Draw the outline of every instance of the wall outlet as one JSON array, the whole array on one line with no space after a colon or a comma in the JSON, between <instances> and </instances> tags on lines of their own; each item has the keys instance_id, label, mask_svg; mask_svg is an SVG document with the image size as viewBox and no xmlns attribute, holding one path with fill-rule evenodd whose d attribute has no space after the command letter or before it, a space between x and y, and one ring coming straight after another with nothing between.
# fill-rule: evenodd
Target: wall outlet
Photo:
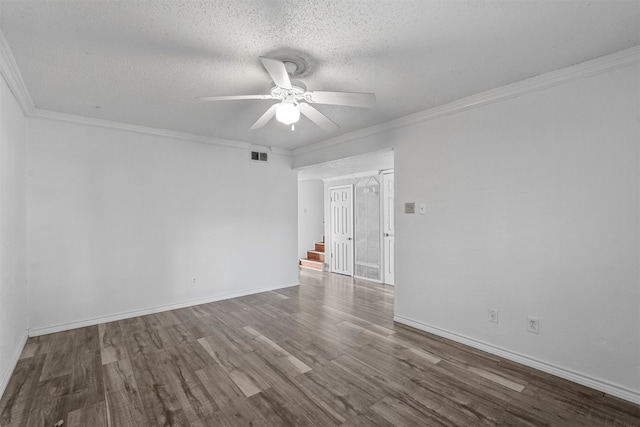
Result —
<instances>
[{"instance_id":1,"label":"wall outlet","mask_svg":"<svg viewBox=\"0 0 640 427\"><path fill-rule=\"evenodd\" d=\"M488 318L489 322L496 323L498 323L498 309L489 309L488 312Z\"/></svg>"},{"instance_id":2,"label":"wall outlet","mask_svg":"<svg viewBox=\"0 0 640 427\"><path fill-rule=\"evenodd\" d=\"M194 276L194 278L192 278L192 286L196 286L197 282L197 280Z\"/></svg>"},{"instance_id":3,"label":"wall outlet","mask_svg":"<svg viewBox=\"0 0 640 427\"><path fill-rule=\"evenodd\" d=\"M529 316L527 318L527 331L531 333L539 334L539 319L535 317Z\"/></svg>"}]
</instances>

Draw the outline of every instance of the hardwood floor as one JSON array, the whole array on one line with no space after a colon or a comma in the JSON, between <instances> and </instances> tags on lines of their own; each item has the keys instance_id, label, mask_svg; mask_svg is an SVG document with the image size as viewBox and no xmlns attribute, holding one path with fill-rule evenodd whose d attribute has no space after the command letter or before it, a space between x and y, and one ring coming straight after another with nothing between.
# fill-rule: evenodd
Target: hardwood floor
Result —
<instances>
[{"instance_id":1,"label":"hardwood floor","mask_svg":"<svg viewBox=\"0 0 640 427\"><path fill-rule=\"evenodd\" d=\"M53 426L63 419L63 427L140 426L476 426L484 425L531 426L640 426L640 407L602 393L438 337L392 323L394 288L326 273L301 272L300 286L83 328L29 339L0 404L0 426Z\"/></svg>"}]
</instances>

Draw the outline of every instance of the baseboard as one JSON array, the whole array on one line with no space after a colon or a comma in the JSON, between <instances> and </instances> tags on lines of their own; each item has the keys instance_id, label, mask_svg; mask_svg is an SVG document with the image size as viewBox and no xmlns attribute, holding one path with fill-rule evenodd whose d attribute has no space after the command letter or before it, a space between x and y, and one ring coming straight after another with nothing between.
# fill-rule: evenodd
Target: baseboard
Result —
<instances>
[{"instance_id":1,"label":"baseboard","mask_svg":"<svg viewBox=\"0 0 640 427\"><path fill-rule=\"evenodd\" d=\"M364 280L376 283L380 283L381 285L383 282L381 280L368 278L360 276L354 274L354 279L357 279Z\"/></svg>"},{"instance_id":2,"label":"baseboard","mask_svg":"<svg viewBox=\"0 0 640 427\"><path fill-rule=\"evenodd\" d=\"M25 345L28 338L28 334L26 330L25 331L22 338L12 358L9 368L6 372L3 373L1 382L0 383L0 398L2 397L12 375L14 371Z\"/></svg>"},{"instance_id":3,"label":"baseboard","mask_svg":"<svg viewBox=\"0 0 640 427\"><path fill-rule=\"evenodd\" d=\"M118 313L111 315L92 318L84 320L65 323L46 327L29 329L28 336L31 337L43 335L75 329L114 321L166 311L219 301L229 299L270 291L291 287L300 285L298 282L291 284L281 285L265 288L255 289L234 293L219 295L212 297L166 305L144 308L144 309Z\"/></svg>"},{"instance_id":4,"label":"baseboard","mask_svg":"<svg viewBox=\"0 0 640 427\"><path fill-rule=\"evenodd\" d=\"M456 342L460 343L539 370L556 376L591 388L628 401L636 404L640 404L640 393L596 378L590 377L550 363L542 361L499 347L469 337L428 325L424 323L399 315L394 315L394 321Z\"/></svg>"}]
</instances>

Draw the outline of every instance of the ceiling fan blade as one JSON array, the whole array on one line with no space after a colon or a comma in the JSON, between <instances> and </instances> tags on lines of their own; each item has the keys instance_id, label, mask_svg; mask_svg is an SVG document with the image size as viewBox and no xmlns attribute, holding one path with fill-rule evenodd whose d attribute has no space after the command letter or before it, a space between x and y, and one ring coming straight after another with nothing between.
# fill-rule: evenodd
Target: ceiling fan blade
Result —
<instances>
[{"instance_id":1,"label":"ceiling fan blade","mask_svg":"<svg viewBox=\"0 0 640 427\"><path fill-rule=\"evenodd\" d=\"M273 96L266 94L268 95L250 95L228 96L213 96L197 97L196 100L201 101L216 101L237 100L241 100L264 99L273 99Z\"/></svg>"},{"instance_id":2,"label":"ceiling fan blade","mask_svg":"<svg viewBox=\"0 0 640 427\"><path fill-rule=\"evenodd\" d=\"M279 103L275 103L252 125L250 129L253 130L259 129L266 125L273 117L275 115L277 107L281 104Z\"/></svg>"},{"instance_id":3,"label":"ceiling fan blade","mask_svg":"<svg viewBox=\"0 0 640 427\"><path fill-rule=\"evenodd\" d=\"M292 88L291 81L288 73L283 62L278 60L264 57L259 57L264 67L276 85L283 88L290 89Z\"/></svg>"},{"instance_id":4,"label":"ceiling fan blade","mask_svg":"<svg viewBox=\"0 0 640 427\"><path fill-rule=\"evenodd\" d=\"M316 124L327 132L331 132L339 129L340 127L319 111L310 105L306 103L299 103L300 112Z\"/></svg>"},{"instance_id":5,"label":"ceiling fan blade","mask_svg":"<svg viewBox=\"0 0 640 427\"><path fill-rule=\"evenodd\" d=\"M336 92L320 91L309 91L305 93L305 99L310 102L322 104L326 104L346 106L368 108L374 108L376 100L375 94L371 93Z\"/></svg>"}]
</instances>

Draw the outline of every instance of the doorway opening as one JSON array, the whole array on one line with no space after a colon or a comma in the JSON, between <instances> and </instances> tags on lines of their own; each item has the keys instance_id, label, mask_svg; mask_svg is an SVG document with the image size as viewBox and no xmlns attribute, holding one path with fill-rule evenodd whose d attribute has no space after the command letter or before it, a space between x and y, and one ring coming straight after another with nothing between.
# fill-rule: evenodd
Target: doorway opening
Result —
<instances>
[{"instance_id":1,"label":"doorway opening","mask_svg":"<svg viewBox=\"0 0 640 427\"><path fill-rule=\"evenodd\" d=\"M323 271L331 272L391 285L395 284L395 225L393 190L394 186L393 171L394 162L392 149L355 157L342 159L301 169L298 173L299 206L298 215L299 254L303 255L318 241L322 240L325 244ZM319 221L317 211L322 208L323 232L321 236L309 236L309 230L318 230Z\"/></svg>"}]
</instances>

